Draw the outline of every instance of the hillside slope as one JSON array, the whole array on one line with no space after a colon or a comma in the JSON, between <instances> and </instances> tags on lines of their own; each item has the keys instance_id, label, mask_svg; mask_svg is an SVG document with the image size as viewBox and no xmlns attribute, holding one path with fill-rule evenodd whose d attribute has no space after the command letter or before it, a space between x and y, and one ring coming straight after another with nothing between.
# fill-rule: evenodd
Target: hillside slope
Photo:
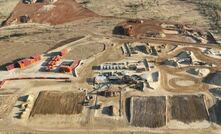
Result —
<instances>
[{"instance_id":1,"label":"hillside slope","mask_svg":"<svg viewBox=\"0 0 221 134\"><path fill-rule=\"evenodd\" d=\"M1 25L2 21L6 20L7 18L13 10L16 5L19 1L20 0L0 0L0 23Z\"/></svg>"},{"instance_id":2,"label":"hillside slope","mask_svg":"<svg viewBox=\"0 0 221 134\"><path fill-rule=\"evenodd\" d=\"M150 1L144 0L75 0L79 3L100 15L107 16L125 17L134 18L138 18L157 19L176 22L186 23L201 27L202 28L208 29L215 33L217 38L220 38L221 30L221 21L220 23L221 15L221 4L220 0L154 0Z\"/></svg>"},{"instance_id":3,"label":"hillside slope","mask_svg":"<svg viewBox=\"0 0 221 134\"><path fill-rule=\"evenodd\" d=\"M10 16L5 23L5 25L15 24L22 23L22 21L21 17L26 16L28 21L35 23L46 23L54 25L57 24L61 24L83 18L97 16L96 14L85 8L84 8L74 1L72 0L57 0L56 2L47 4L47 0L41 3L29 4L24 4L24 3L20 1L16 6Z\"/></svg>"}]
</instances>

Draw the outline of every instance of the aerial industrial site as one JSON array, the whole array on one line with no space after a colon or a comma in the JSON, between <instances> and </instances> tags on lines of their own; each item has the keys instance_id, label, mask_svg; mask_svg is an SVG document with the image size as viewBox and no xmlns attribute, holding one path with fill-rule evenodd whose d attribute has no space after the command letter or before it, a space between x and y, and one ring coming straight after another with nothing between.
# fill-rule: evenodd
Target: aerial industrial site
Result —
<instances>
[{"instance_id":1,"label":"aerial industrial site","mask_svg":"<svg viewBox=\"0 0 221 134\"><path fill-rule=\"evenodd\" d=\"M221 134L221 27L221 7L220 3L216 4L215 15L219 15L216 22L198 12L197 4L205 4L199 7L206 7L206 3L192 3L187 0L157 0L150 2L139 0L110 1L106 0L16 0L10 1L0 0L0 20L1 24L0 33L0 134L20 133L36 134L59 133L65 134L74 133L145 133L156 134L160 133L175 134ZM209 7L202 10L208 13L214 13Z\"/></svg>"}]
</instances>

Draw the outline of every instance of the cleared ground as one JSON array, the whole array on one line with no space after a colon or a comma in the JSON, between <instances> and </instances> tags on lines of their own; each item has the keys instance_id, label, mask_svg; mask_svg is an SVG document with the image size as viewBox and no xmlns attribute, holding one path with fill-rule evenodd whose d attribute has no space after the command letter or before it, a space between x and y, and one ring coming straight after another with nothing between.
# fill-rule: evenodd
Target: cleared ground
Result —
<instances>
[{"instance_id":1,"label":"cleared ground","mask_svg":"<svg viewBox=\"0 0 221 134\"><path fill-rule=\"evenodd\" d=\"M0 65L2 65L11 62L16 59L21 58L28 57L37 54L41 54L48 51L58 47L64 45L64 42L70 42L79 37L85 36L89 34L93 31L95 31L100 34L106 34L111 35L114 26L122 20L96 18L92 20L88 19L76 21L65 25L61 25L53 27L48 25L32 24L25 24L23 25L6 27L0 30L0 51L1 49L0 57L5 57L0 59ZM88 52L90 52L85 56L80 52L73 50L74 55L70 55L70 58L77 57L87 57L97 52L97 47L96 49L91 47ZM78 48L83 52L83 50L86 46L82 48ZM100 51L102 46L99 46L98 49Z\"/></svg>"},{"instance_id":2,"label":"cleared ground","mask_svg":"<svg viewBox=\"0 0 221 134\"><path fill-rule=\"evenodd\" d=\"M166 89L169 91L176 92L189 92L204 91L208 89L208 85L207 85L201 81L203 80L202 78L198 78L182 72L187 70L191 67L190 66L175 68L176 69L166 66L160 66L161 74L161 85ZM210 67L202 65L190 65L195 68L206 69L210 70L211 73L214 72L218 71L220 67L220 60L216 58L209 56L205 55L199 48L193 47L182 47L181 49L177 49L172 52L168 54L164 54L160 56L161 58L159 59L160 61L174 57L178 54L183 51L192 51L198 60L204 61L206 63L211 63L215 65L217 66ZM186 81L187 80L189 80L195 83L193 84L186 84L186 86L181 86L180 87L179 82ZM169 75L177 76L179 77L170 78L169 79ZM209 78L211 78L212 77L208 77L209 80L214 80Z\"/></svg>"},{"instance_id":3,"label":"cleared ground","mask_svg":"<svg viewBox=\"0 0 221 134\"><path fill-rule=\"evenodd\" d=\"M205 106L203 98L203 96L185 95L187 96L183 95L185 96L177 96L169 97L169 103L171 107L167 109L171 109L171 119L173 119L181 121L185 123L188 123L197 121L208 120L208 115Z\"/></svg>"},{"instance_id":4,"label":"cleared ground","mask_svg":"<svg viewBox=\"0 0 221 134\"><path fill-rule=\"evenodd\" d=\"M84 94L80 93L67 92L51 91L42 91L44 92L40 92L38 97L31 112L30 116L33 116L37 114L78 114L82 112L83 107L81 104L81 103L83 100Z\"/></svg>"},{"instance_id":5,"label":"cleared ground","mask_svg":"<svg viewBox=\"0 0 221 134\"><path fill-rule=\"evenodd\" d=\"M86 59L99 53L100 52L104 51L105 46L104 44L96 43L88 43L88 44L77 46L72 48L72 49L66 57L66 58L71 59Z\"/></svg>"},{"instance_id":6,"label":"cleared ground","mask_svg":"<svg viewBox=\"0 0 221 134\"><path fill-rule=\"evenodd\" d=\"M131 112L130 122L132 126L141 127L147 127L154 128L161 127L165 125L166 125L166 101L165 97L155 97L151 96L153 97L132 97L130 106Z\"/></svg>"},{"instance_id":7,"label":"cleared ground","mask_svg":"<svg viewBox=\"0 0 221 134\"><path fill-rule=\"evenodd\" d=\"M0 65L13 61L18 58L27 57L36 54L41 54L60 47L72 49L65 59L75 59L73 58L85 59L77 70L79 77L73 77L71 82L67 82L29 81L8 82L3 86L2 94L8 94L23 95L32 94L37 97L29 119L25 120L14 119L11 115L3 114L3 120L0 120L0 131L4 133L7 131L11 132L38 133L37 131L46 131L53 133L72 133L76 132L83 133L116 133L119 131L123 133L134 133L138 132L149 133L165 133L184 134L220 133L220 126L218 126L220 118L220 106L219 102L213 106L214 96L208 93L209 85L204 84L201 77L194 76L186 73L186 70L190 68L205 68L212 72L220 70L221 66L220 59L216 59L204 54L199 47L217 48L221 50L218 45L206 44L204 45L196 43L195 44L172 41L166 41L166 37L161 40L151 39L149 38L145 39L112 35L112 31L115 26L125 20L117 17L124 17L148 19L156 19L149 24L155 24L155 22L169 21L193 24L189 27L199 26L202 30L211 28L210 19L201 13L201 6L190 0L155 0L151 1L145 0L76 0L82 5L89 8L99 15L110 16L115 17L103 17L99 16L91 18L84 18L88 10L79 6L75 7L70 3L76 3L70 0L67 0L70 7L77 10L66 12L66 8L56 8L54 5L44 6L32 15L34 22L58 24L69 21L76 20L72 22L54 26L46 24L24 24L7 26L0 29ZM94 99L90 102L88 106L83 107L80 103L83 99L84 95L80 93L74 93L79 89L95 90L93 86L86 83L87 78L93 77L96 73L92 70L92 66L101 64L105 62L114 62L124 59L142 60L144 59L156 61L155 68L160 70L160 78L159 87L152 89L146 89L142 92L131 88L122 88L122 98L134 96L146 96L144 97L134 97L130 103L126 102L126 106L122 105L122 109L126 108L127 121L124 111L120 117L118 114L112 116L104 115L100 112L104 106L114 106L117 114L119 110L121 97L110 97L108 98L92 95ZM172 47L168 49L159 55L154 57L141 55L130 57L125 57L122 53L120 46L126 42L140 42L150 43L168 46L167 44L177 47L176 49ZM172 58L182 51L192 51L197 59L214 64L214 67L196 66L179 67L175 68L157 64L166 59ZM9 98L3 100L0 109L6 113L10 113L11 101ZM31 67L26 70L6 72L1 72L1 75L11 77L20 73L32 72ZM214 107L215 112L209 115L214 116L214 120L217 124L212 124L204 120L209 120L206 107L208 107L210 113L210 105ZM51 75L56 76L60 75L59 73L47 72L40 73L30 73L30 75ZM29 8L17 7L22 12L13 14L11 21ZM185 92L197 94L204 93L206 100L201 96L189 95L180 96ZM100 109L95 109L94 103L102 104ZM146 32L146 29L156 29L156 27L147 26L143 31ZM194 125L201 129L187 129L194 127ZM47 8L52 10L45 14ZM79 42L71 43L80 38ZM65 0L57 0L60 2L65 2ZM48 91L39 92L46 89ZM205 126L205 121L209 124ZM76 18L68 17L69 15Z\"/></svg>"},{"instance_id":8,"label":"cleared ground","mask_svg":"<svg viewBox=\"0 0 221 134\"><path fill-rule=\"evenodd\" d=\"M11 111L17 99L17 97L12 95L8 95L10 96L0 96L0 119L1 119L7 116Z\"/></svg>"}]
</instances>

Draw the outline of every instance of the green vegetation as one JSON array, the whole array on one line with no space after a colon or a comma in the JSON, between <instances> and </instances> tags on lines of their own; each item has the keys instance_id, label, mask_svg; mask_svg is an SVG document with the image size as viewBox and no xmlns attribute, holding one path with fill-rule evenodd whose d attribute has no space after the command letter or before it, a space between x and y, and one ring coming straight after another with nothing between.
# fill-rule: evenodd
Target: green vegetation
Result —
<instances>
[{"instance_id":1,"label":"green vegetation","mask_svg":"<svg viewBox=\"0 0 221 134\"><path fill-rule=\"evenodd\" d=\"M221 1L219 0L193 0L195 1L189 0L184 0L184 1L196 4L197 5L199 10L201 14L209 19L209 23L211 28L210 30L212 30L215 34L220 35L221 35Z\"/></svg>"},{"instance_id":2,"label":"green vegetation","mask_svg":"<svg viewBox=\"0 0 221 134\"><path fill-rule=\"evenodd\" d=\"M202 1L199 1L198 4L200 8L201 13L207 17L210 21L211 28L215 33L220 34L221 34L221 13L220 15L221 11L221 2L218 0L206 0Z\"/></svg>"}]
</instances>

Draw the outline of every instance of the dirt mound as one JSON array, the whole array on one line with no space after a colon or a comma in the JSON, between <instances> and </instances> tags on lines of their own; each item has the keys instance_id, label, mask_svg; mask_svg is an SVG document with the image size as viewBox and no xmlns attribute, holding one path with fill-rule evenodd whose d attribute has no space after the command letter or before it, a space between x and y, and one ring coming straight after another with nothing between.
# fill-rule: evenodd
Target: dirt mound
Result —
<instances>
[{"instance_id":1,"label":"dirt mound","mask_svg":"<svg viewBox=\"0 0 221 134\"><path fill-rule=\"evenodd\" d=\"M41 3L24 4L23 2L19 2L9 17L5 22L3 25L8 25L13 24L30 22L39 23L48 23L54 25L58 24L62 24L66 22L70 22L76 20L84 18L98 16L98 15L91 11L87 9L82 7L77 3L73 0L59 0L54 3L43 2Z\"/></svg>"},{"instance_id":2,"label":"dirt mound","mask_svg":"<svg viewBox=\"0 0 221 134\"><path fill-rule=\"evenodd\" d=\"M204 102L203 97L202 95L198 96L190 95L183 95L181 96L175 96L169 97L169 101L171 113L170 114L171 119L175 119L176 120L181 121L188 124L189 123L193 122L198 121L208 120L209 118L207 114L206 108Z\"/></svg>"},{"instance_id":3,"label":"dirt mound","mask_svg":"<svg viewBox=\"0 0 221 134\"><path fill-rule=\"evenodd\" d=\"M214 85L221 86L220 80L221 78L221 73L219 70L218 72L212 73L205 77L203 81L203 82Z\"/></svg>"},{"instance_id":4,"label":"dirt mound","mask_svg":"<svg viewBox=\"0 0 221 134\"><path fill-rule=\"evenodd\" d=\"M146 34L147 32L151 33L156 34L162 31L162 27L161 29L160 25L162 22L154 20L150 20L130 19L126 21L124 21L122 22L117 25L113 30L113 34L125 35L130 36L138 36ZM131 30L130 28L131 26Z\"/></svg>"},{"instance_id":5,"label":"dirt mound","mask_svg":"<svg viewBox=\"0 0 221 134\"><path fill-rule=\"evenodd\" d=\"M132 97L131 103L129 107L130 111L126 111L129 112L130 112L130 117L127 119L130 119L130 122L132 126L143 127L147 127L154 128L161 127L165 125L166 125L166 100L164 96L155 97L151 96L152 97ZM129 115L128 112L127 114Z\"/></svg>"},{"instance_id":6,"label":"dirt mound","mask_svg":"<svg viewBox=\"0 0 221 134\"><path fill-rule=\"evenodd\" d=\"M83 101L84 94L82 93L65 92L53 91L41 91L36 101L33 109L31 113L31 116L33 116L36 114L79 114L83 110L83 106L81 105L81 101Z\"/></svg>"}]
</instances>

